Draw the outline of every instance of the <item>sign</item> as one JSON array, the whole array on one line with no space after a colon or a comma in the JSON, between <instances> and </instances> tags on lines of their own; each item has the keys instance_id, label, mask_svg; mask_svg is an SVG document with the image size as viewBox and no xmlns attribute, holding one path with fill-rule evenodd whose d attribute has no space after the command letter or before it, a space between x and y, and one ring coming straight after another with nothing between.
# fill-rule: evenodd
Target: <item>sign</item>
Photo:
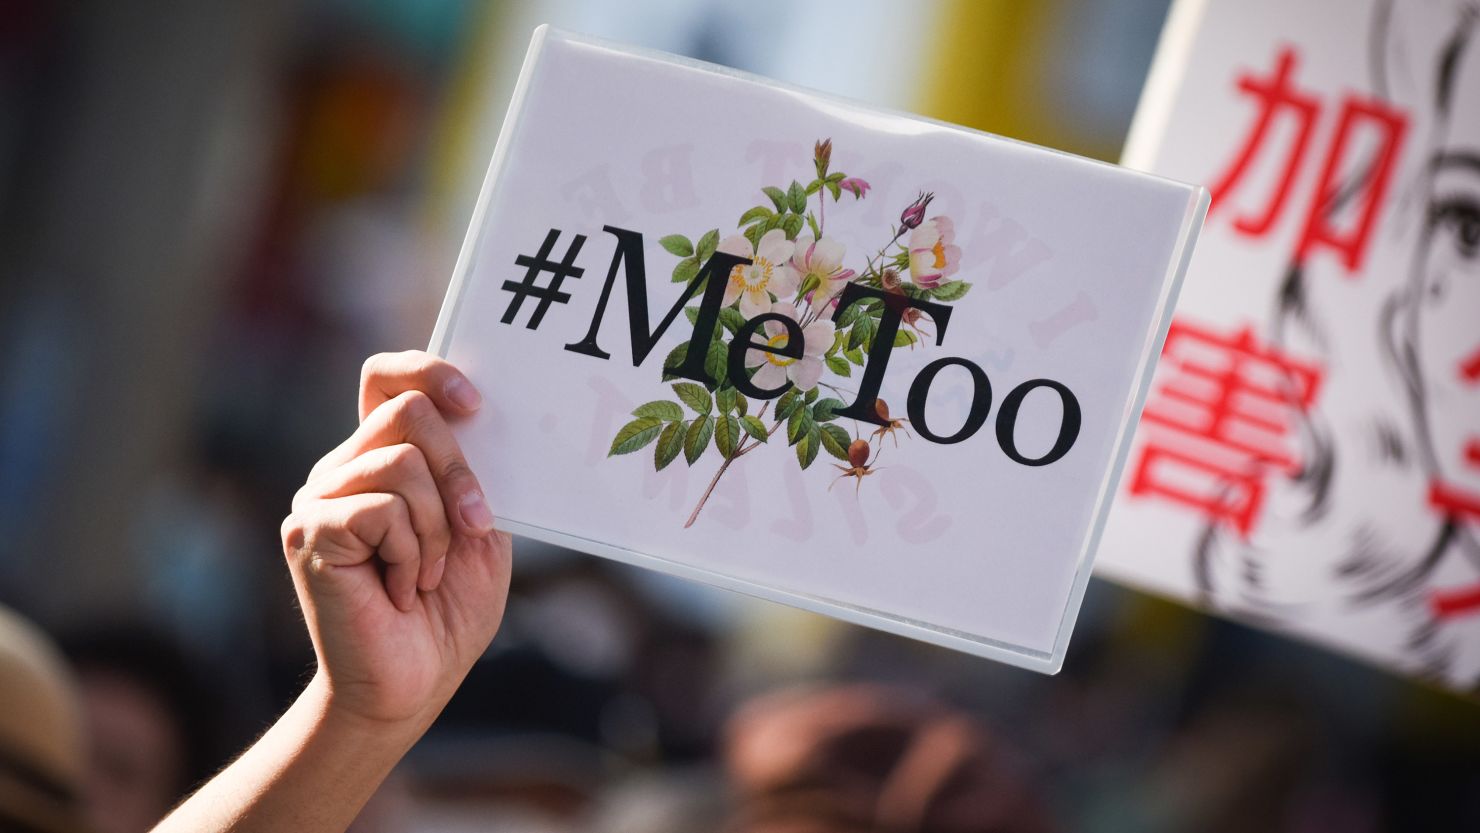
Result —
<instances>
[{"instance_id":1,"label":"sign","mask_svg":"<svg viewBox=\"0 0 1480 833\"><path fill-rule=\"evenodd\" d=\"M1327 0L1213 0L1178 3L1168 24L1124 157L1129 166L1212 185L1213 201L1151 392L1107 535L1100 568L1109 576L1342 650L1390 668L1465 690L1480 684L1480 146L1480 33L1473 3Z\"/></svg>"},{"instance_id":2,"label":"sign","mask_svg":"<svg viewBox=\"0 0 1480 833\"><path fill-rule=\"evenodd\" d=\"M488 404L459 434L504 529L1041 670L1057 670L1075 618L1110 492L1206 197L1200 189L918 118L883 112L704 64L541 29L535 35L431 345L483 389Z\"/></svg>"}]
</instances>

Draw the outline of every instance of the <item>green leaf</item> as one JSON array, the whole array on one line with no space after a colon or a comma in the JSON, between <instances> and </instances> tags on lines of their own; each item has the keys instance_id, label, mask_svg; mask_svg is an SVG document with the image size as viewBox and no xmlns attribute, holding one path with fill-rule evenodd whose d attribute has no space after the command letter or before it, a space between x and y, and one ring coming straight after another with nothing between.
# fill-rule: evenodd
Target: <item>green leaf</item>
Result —
<instances>
[{"instance_id":1,"label":"green leaf","mask_svg":"<svg viewBox=\"0 0 1480 833\"><path fill-rule=\"evenodd\" d=\"M805 402L809 404L815 402L818 398L820 394L819 388L814 387L805 392Z\"/></svg>"},{"instance_id":2,"label":"green leaf","mask_svg":"<svg viewBox=\"0 0 1480 833\"><path fill-rule=\"evenodd\" d=\"M835 328L834 333L833 344L826 350L826 355L832 355L838 352L846 342L847 336L846 332Z\"/></svg>"},{"instance_id":3,"label":"green leaf","mask_svg":"<svg viewBox=\"0 0 1480 833\"><path fill-rule=\"evenodd\" d=\"M643 447L656 438L664 426L664 422L658 418L644 417L632 421L623 426L616 435L608 452L608 456L631 453Z\"/></svg>"},{"instance_id":4,"label":"green leaf","mask_svg":"<svg viewBox=\"0 0 1480 833\"><path fill-rule=\"evenodd\" d=\"M828 422L837 418L837 412L845 408L846 404L840 399L829 397L818 401L812 407L812 414L815 421L820 422Z\"/></svg>"},{"instance_id":5,"label":"green leaf","mask_svg":"<svg viewBox=\"0 0 1480 833\"><path fill-rule=\"evenodd\" d=\"M726 415L717 420L714 432L714 439L716 447L724 457L728 458L733 456L739 445L741 434L739 420L731 415Z\"/></svg>"},{"instance_id":6,"label":"green leaf","mask_svg":"<svg viewBox=\"0 0 1480 833\"><path fill-rule=\"evenodd\" d=\"M847 350L843 353L850 362L861 367L865 362L864 355L861 349L854 348Z\"/></svg>"},{"instance_id":7,"label":"green leaf","mask_svg":"<svg viewBox=\"0 0 1480 833\"><path fill-rule=\"evenodd\" d=\"M838 355L832 355L825 358L826 366L840 376L847 377L851 377L851 366L846 359Z\"/></svg>"},{"instance_id":8,"label":"green leaf","mask_svg":"<svg viewBox=\"0 0 1480 833\"><path fill-rule=\"evenodd\" d=\"M861 315L851 328L848 349L861 348L866 351L870 349L877 327L875 319L867 315Z\"/></svg>"},{"instance_id":9,"label":"green leaf","mask_svg":"<svg viewBox=\"0 0 1480 833\"><path fill-rule=\"evenodd\" d=\"M743 213L738 221L737 226L745 226L757 220L768 218L773 216L774 212L764 206L755 206Z\"/></svg>"},{"instance_id":10,"label":"green leaf","mask_svg":"<svg viewBox=\"0 0 1480 833\"><path fill-rule=\"evenodd\" d=\"M787 200L788 206L792 212L799 215L804 213L806 209L807 196L807 192L799 182L793 180L787 195Z\"/></svg>"},{"instance_id":11,"label":"green leaf","mask_svg":"<svg viewBox=\"0 0 1480 833\"><path fill-rule=\"evenodd\" d=\"M794 240L801 230L804 224L804 218L798 214L791 214L784 217L781 222L781 226L784 230L788 238Z\"/></svg>"},{"instance_id":12,"label":"green leaf","mask_svg":"<svg viewBox=\"0 0 1480 833\"><path fill-rule=\"evenodd\" d=\"M820 228L812 212L808 212L806 220L811 231L814 239L818 239L822 236Z\"/></svg>"},{"instance_id":13,"label":"green leaf","mask_svg":"<svg viewBox=\"0 0 1480 833\"><path fill-rule=\"evenodd\" d=\"M683 443L688 423L681 421L669 423L662 431L655 447L655 469L661 471L675 459L683 447Z\"/></svg>"},{"instance_id":14,"label":"green leaf","mask_svg":"<svg viewBox=\"0 0 1480 833\"><path fill-rule=\"evenodd\" d=\"M668 252L680 257L687 257L693 255L694 249L692 242L685 236L678 234L663 236L659 241L660 245Z\"/></svg>"},{"instance_id":15,"label":"green leaf","mask_svg":"<svg viewBox=\"0 0 1480 833\"><path fill-rule=\"evenodd\" d=\"M690 382L681 382L673 385L673 389L681 401L691 409L700 414L708 414L713 406L710 394L703 386Z\"/></svg>"},{"instance_id":16,"label":"green leaf","mask_svg":"<svg viewBox=\"0 0 1480 833\"><path fill-rule=\"evenodd\" d=\"M809 409L805 407L797 407L789 418L787 428L788 444L796 444L801 438L815 427L815 422L811 416Z\"/></svg>"},{"instance_id":17,"label":"green leaf","mask_svg":"<svg viewBox=\"0 0 1480 833\"><path fill-rule=\"evenodd\" d=\"M680 420L684 418L684 412L678 404L668 400L656 400L641 405L632 412L635 417L654 418L669 422Z\"/></svg>"},{"instance_id":18,"label":"green leaf","mask_svg":"<svg viewBox=\"0 0 1480 833\"><path fill-rule=\"evenodd\" d=\"M735 398L738 392L733 388L727 387L717 391L715 397L716 407L720 413L727 413L733 409L735 405Z\"/></svg>"},{"instance_id":19,"label":"green leaf","mask_svg":"<svg viewBox=\"0 0 1480 833\"><path fill-rule=\"evenodd\" d=\"M753 248L759 246L759 240L766 230L765 226L768 221L765 221L751 225L744 233L744 236L749 240Z\"/></svg>"},{"instance_id":20,"label":"green leaf","mask_svg":"<svg viewBox=\"0 0 1480 833\"><path fill-rule=\"evenodd\" d=\"M683 309L688 320L691 325L696 324L700 309L699 307L687 307Z\"/></svg>"},{"instance_id":21,"label":"green leaf","mask_svg":"<svg viewBox=\"0 0 1480 833\"><path fill-rule=\"evenodd\" d=\"M826 177L826 181L832 183L838 183L847 177L844 172L838 171L830 174Z\"/></svg>"},{"instance_id":22,"label":"green leaf","mask_svg":"<svg viewBox=\"0 0 1480 833\"><path fill-rule=\"evenodd\" d=\"M697 258L691 257L686 257L678 262L675 267L672 274L672 282L677 283L687 283L691 281L698 275L700 268L700 264Z\"/></svg>"},{"instance_id":23,"label":"green leaf","mask_svg":"<svg viewBox=\"0 0 1480 833\"><path fill-rule=\"evenodd\" d=\"M938 300L949 302L958 300L965 296L970 290L972 286L969 282L959 281L949 281L939 285L930 290L930 295Z\"/></svg>"},{"instance_id":24,"label":"green leaf","mask_svg":"<svg viewBox=\"0 0 1480 833\"><path fill-rule=\"evenodd\" d=\"M716 251L719 238L719 234L718 229L711 229L702 236L696 243L696 255L700 261L707 261L712 254Z\"/></svg>"},{"instance_id":25,"label":"green leaf","mask_svg":"<svg viewBox=\"0 0 1480 833\"><path fill-rule=\"evenodd\" d=\"M816 458L821 440L821 434L815 423L808 432L796 442L796 454L802 470L808 468Z\"/></svg>"},{"instance_id":26,"label":"green leaf","mask_svg":"<svg viewBox=\"0 0 1480 833\"><path fill-rule=\"evenodd\" d=\"M896 332L893 344L894 347L902 347L914 344L918 339L913 333L902 329Z\"/></svg>"},{"instance_id":27,"label":"green leaf","mask_svg":"<svg viewBox=\"0 0 1480 833\"><path fill-rule=\"evenodd\" d=\"M785 420L789 418L800 402L800 398L796 389L792 387L782 394L777 403L775 414L778 420Z\"/></svg>"},{"instance_id":28,"label":"green leaf","mask_svg":"<svg viewBox=\"0 0 1480 833\"><path fill-rule=\"evenodd\" d=\"M806 186L805 193L810 196L820 190L823 184L821 180L814 180Z\"/></svg>"},{"instance_id":29,"label":"green leaf","mask_svg":"<svg viewBox=\"0 0 1480 833\"><path fill-rule=\"evenodd\" d=\"M829 181L825 184L828 190L835 202L839 201L841 198L841 190L838 183Z\"/></svg>"},{"instance_id":30,"label":"green leaf","mask_svg":"<svg viewBox=\"0 0 1480 833\"><path fill-rule=\"evenodd\" d=\"M684 447L686 461L691 465L701 456L711 437L714 429L714 417L705 414L692 422L685 436Z\"/></svg>"},{"instance_id":31,"label":"green leaf","mask_svg":"<svg viewBox=\"0 0 1480 833\"><path fill-rule=\"evenodd\" d=\"M846 328L852 325L862 313L862 309L859 303L855 302L847 307L839 314L835 314L835 326L840 329Z\"/></svg>"},{"instance_id":32,"label":"green leaf","mask_svg":"<svg viewBox=\"0 0 1480 833\"><path fill-rule=\"evenodd\" d=\"M740 423L745 432L758 441L763 443L767 441L768 437L765 426L760 419L755 416L741 416Z\"/></svg>"},{"instance_id":33,"label":"green leaf","mask_svg":"<svg viewBox=\"0 0 1480 833\"><path fill-rule=\"evenodd\" d=\"M746 397L735 390L735 411L742 416L746 414L748 410L748 401Z\"/></svg>"},{"instance_id":34,"label":"green leaf","mask_svg":"<svg viewBox=\"0 0 1480 833\"><path fill-rule=\"evenodd\" d=\"M710 342L705 361L705 369L707 373L713 380L716 387L725 384L728 378L728 346L717 338Z\"/></svg>"},{"instance_id":35,"label":"green leaf","mask_svg":"<svg viewBox=\"0 0 1480 833\"><path fill-rule=\"evenodd\" d=\"M833 456L845 462L849 461L847 452L852 440L847 431L840 426L833 424L820 426L821 434L821 442L824 449Z\"/></svg>"},{"instance_id":36,"label":"green leaf","mask_svg":"<svg viewBox=\"0 0 1480 833\"><path fill-rule=\"evenodd\" d=\"M677 377L675 370L682 365L686 357L686 353L689 342L685 341L674 348L667 355L663 362L662 380L666 381Z\"/></svg>"},{"instance_id":37,"label":"green leaf","mask_svg":"<svg viewBox=\"0 0 1480 833\"><path fill-rule=\"evenodd\" d=\"M721 309L718 319L721 325L732 334L736 333L745 323L746 319L743 314L733 307L726 307Z\"/></svg>"},{"instance_id":38,"label":"green leaf","mask_svg":"<svg viewBox=\"0 0 1480 833\"><path fill-rule=\"evenodd\" d=\"M787 193L781 189L773 186L767 186L762 189L765 194L770 198L775 207L776 211L781 212L787 210Z\"/></svg>"}]
</instances>

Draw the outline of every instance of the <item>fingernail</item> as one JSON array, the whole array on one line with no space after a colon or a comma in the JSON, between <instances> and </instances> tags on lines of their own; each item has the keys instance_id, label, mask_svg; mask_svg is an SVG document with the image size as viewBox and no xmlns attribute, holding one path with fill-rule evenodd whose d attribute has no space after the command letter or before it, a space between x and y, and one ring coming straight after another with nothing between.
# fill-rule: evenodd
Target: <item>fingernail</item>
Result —
<instances>
[{"instance_id":1,"label":"fingernail","mask_svg":"<svg viewBox=\"0 0 1480 833\"><path fill-rule=\"evenodd\" d=\"M447 397L460 407L466 410L475 410L481 405L482 397L469 381L460 376L454 376L446 384L445 390Z\"/></svg>"},{"instance_id":2,"label":"fingernail","mask_svg":"<svg viewBox=\"0 0 1480 833\"><path fill-rule=\"evenodd\" d=\"M477 492L470 492L460 501L459 508L463 521L473 530L483 532L492 531L494 524L494 517L482 494Z\"/></svg>"},{"instance_id":3,"label":"fingernail","mask_svg":"<svg viewBox=\"0 0 1480 833\"><path fill-rule=\"evenodd\" d=\"M446 564L446 557L444 556L435 563L431 569L428 578L429 589L435 590L439 585L445 572Z\"/></svg>"}]
</instances>

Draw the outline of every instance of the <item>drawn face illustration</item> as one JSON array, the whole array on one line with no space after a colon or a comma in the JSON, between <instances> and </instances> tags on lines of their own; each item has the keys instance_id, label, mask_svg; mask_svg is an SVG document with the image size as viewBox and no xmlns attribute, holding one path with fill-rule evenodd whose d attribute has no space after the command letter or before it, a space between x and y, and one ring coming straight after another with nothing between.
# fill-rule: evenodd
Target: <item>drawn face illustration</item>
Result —
<instances>
[{"instance_id":1,"label":"drawn face illustration","mask_svg":"<svg viewBox=\"0 0 1480 833\"><path fill-rule=\"evenodd\" d=\"M1449 125L1430 160L1430 182L1425 237L1415 264L1415 291L1410 312L1410 343L1420 397L1421 428L1439 505L1450 499L1470 502L1474 513L1459 507L1458 514L1480 520L1480 58L1472 54L1463 59L1454 77Z\"/></svg>"}]
</instances>

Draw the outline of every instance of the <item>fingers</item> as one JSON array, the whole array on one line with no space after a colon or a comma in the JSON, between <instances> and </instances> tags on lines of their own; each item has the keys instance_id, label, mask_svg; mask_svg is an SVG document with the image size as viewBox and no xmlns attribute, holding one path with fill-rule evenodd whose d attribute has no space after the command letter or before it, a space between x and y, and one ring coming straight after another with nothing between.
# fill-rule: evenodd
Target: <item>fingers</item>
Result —
<instances>
[{"instance_id":1,"label":"fingers","mask_svg":"<svg viewBox=\"0 0 1480 833\"><path fill-rule=\"evenodd\" d=\"M310 476L310 482L327 475L329 471L372 449L405 443L416 446L421 452L441 497L450 528L456 534L480 537L492 532L494 519L478 483L440 411L428 395L419 390L410 390L399 394L374 409L351 437L320 461Z\"/></svg>"},{"instance_id":2,"label":"fingers","mask_svg":"<svg viewBox=\"0 0 1480 833\"><path fill-rule=\"evenodd\" d=\"M303 504L316 499L334 499L362 493L390 493L400 497L409 511L411 525L420 545L420 572L417 578L417 587L424 591L434 590L438 584L450 541L450 529L442 500L423 454L416 445L402 443L370 450L312 480L299 491L294 500L294 511L300 511Z\"/></svg>"},{"instance_id":3,"label":"fingers","mask_svg":"<svg viewBox=\"0 0 1480 833\"><path fill-rule=\"evenodd\" d=\"M398 353L383 353L372 356L363 364L360 388L359 418L362 422L379 406L403 393L414 390L424 392L444 413L467 414L477 410L481 403L481 396L468 379L450 363L422 351L406 351Z\"/></svg>"},{"instance_id":4,"label":"fingers","mask_svg":"<svg viewBox=\"0 0 1480 833\"><path fill-rule=\"evenodd\" d=\"M390 600L402 611L410 611L415 601L418 575L420 568L420 544L413 528L409 508L399 495L383 493L362 493L340 498L311 501L286 519L283 529L285 552L291 564L308 580L332 579L334 570L363 566L375 555L386 564L385 587Z\"/></svg>"}]
</instances>

